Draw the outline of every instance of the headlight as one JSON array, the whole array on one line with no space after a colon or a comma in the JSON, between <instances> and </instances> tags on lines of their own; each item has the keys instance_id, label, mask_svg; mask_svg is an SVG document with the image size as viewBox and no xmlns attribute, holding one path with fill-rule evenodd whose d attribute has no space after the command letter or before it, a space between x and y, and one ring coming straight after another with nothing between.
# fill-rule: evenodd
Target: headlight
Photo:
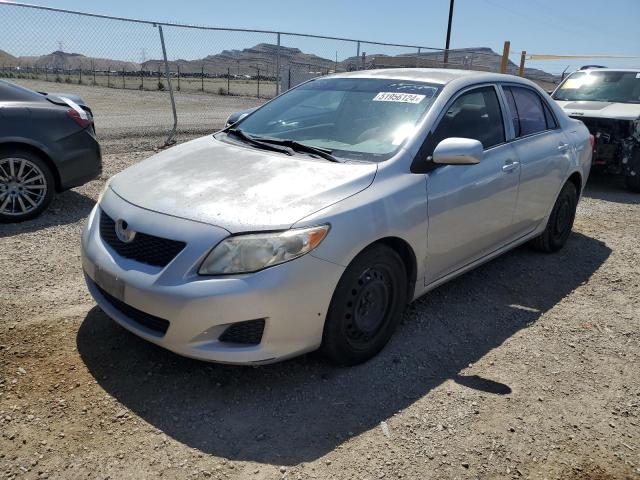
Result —
<instances>
[{"instance_id":1,"label":"headlight","mask_svg":"<svg viewBox=\"0 0 640 480\"><path fill-rule=\"evenodd\" d=\"M211 275L249 273L286 262L301 256L313 250L325 237L329 230L328 225L314 227L288 230L283 232L241 235L229 237L216 246L208 255L199 269L199 273L203 275Z\"/></svg>"}]
</instances>

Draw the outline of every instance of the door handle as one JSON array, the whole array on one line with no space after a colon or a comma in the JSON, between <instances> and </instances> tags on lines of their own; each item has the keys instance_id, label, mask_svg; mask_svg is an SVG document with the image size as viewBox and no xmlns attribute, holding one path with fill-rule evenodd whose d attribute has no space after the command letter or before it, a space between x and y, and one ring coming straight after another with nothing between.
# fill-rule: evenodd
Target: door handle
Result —
<instances>
[{"instance_id":1,"label":"door handle","mask_svg":"<svg viewBox=\"0 0 640 480\"><path fill-rule=\"evenodd\" d=\"M558 146L558 150L561 151L565 151L569 148L569 144L565 143L560 143Z\"/></svg>"},{"instance_id":2,"label":"door handle","mask_svg":"<svg viewBox=\"0 0 640 480\"><path fill-rule=\"evenodd\" d=\"M503 166L502 167L502 171L506 173L508 173L516 169L517 169L520 164L521 163L517 161L507 160Z\"/></svg>"}]
</instances>

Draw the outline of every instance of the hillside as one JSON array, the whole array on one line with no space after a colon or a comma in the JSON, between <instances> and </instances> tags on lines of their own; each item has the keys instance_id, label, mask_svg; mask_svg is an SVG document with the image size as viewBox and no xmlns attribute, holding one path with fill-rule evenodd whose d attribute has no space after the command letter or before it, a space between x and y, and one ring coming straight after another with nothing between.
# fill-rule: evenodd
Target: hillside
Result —
<instances>
[{"instance_id":1,"label":"hillside","mask_svg":"<svg viewBox=\"0 0 640 480\"><path fill-rule=\"evenodd\" d=\"M201 59L191 60L178 60L170 62L172 70L176 70L179 65L181 72L190 73L200 73L203 68L206 74L226 74L228 70L235 75L255 75L258 67L266 75L273 75L275 70L275 64L277 45L261 43L252 47L241 50L224 50L217 54L207 56ZM303 66L307 68L324 70L333 69L335 62L312 54L304 53L300 49L280 46L280 63L285 70L290 65ZM163 61L155 59L144 62L143 67L148 70L157 70L159 66L163 69Z\"/></svg>"},{"instance_id":2,"label":"hillside","mask_svg":"<svg viewBox=\"0 0 640 480\"><path fill-rule=\"evenodd\" d=\"M275 76L275 68L277 45L261 43L249 48L226 50L198 59L181 59L169 61L171 70L175 72L179 69L182 74L197 74L203 71L209 75L223 75L229 72L233 75L255 75L258 68L263 76ZM149 60L141 64L119 60L91 57L80 54L57 51L47 55L17 58L0 49L0 64L72 69L126 71L138 71L142 69L149 71L164 71L164 62L159 59ZM284 73L290 68L306 72L327 73L334 71L349 71L362 67L362 57L350 57L337 63L332 60L304 52L297 48L280 46L280 64ZM432 52L410 53L391 56L383 54L368 54L365 59L365 68L404 67L443 67L443 51ZM488 47L473 48L453 49L449 52L449 67L493 71L499 71L502 56ZM525 76L542 82L557 83L559 78L542 70L531 68L525 68ZM509 60L508 73L517 74L519 66Z\"/></svg>"},{"instance_id":3,"label":"hillside","mask_svg":"<svg viewBox=\"0 0 640 480\"><path fill-rule=\"evenodd\" d=\"M4 66L15 65L19 63L18 59L3 50L0 50L0 66Z\"/></svg>"},{"instance_id":4,"label":"hillside","mask_svg":"<svg viewBox=\"0 0 640 480\"><path fill-rule=\"evenodd\" d=\"M116 71L121 71L123 68L128 71L132 71L139 70L139 65L133 62L129 62L104 58L90 57L76 53L70 53L59 51L55 51L50 54L41 56L28 56L18 57L22 65L29 66L57 68L68 70L73 69L96 70L103 71L109 70Z\"/></svg>"},{"instance_id":5,"label":"hillside","mask_svg":"<svg viewBox=\"0 0 640 480\"><path fill-rule=\"evenodd\" d=\"M448 68L460 68L499 72L502 56L488 47L480 47L478 48L449 49ZM403 54L392 56L381 54L375 54L367 55L365 62L367 68L398 67L443 67L444 53L440 51L427 52ZM539 69L525 67L525 77L546 82L557 83L558 77ZM358 67L362 64L362 58L350 57L339 63L344 70L351 70ZM510 60L507 69L507 73L514 74L518 73L519 66Z\"/></svg>"}]
</instances>

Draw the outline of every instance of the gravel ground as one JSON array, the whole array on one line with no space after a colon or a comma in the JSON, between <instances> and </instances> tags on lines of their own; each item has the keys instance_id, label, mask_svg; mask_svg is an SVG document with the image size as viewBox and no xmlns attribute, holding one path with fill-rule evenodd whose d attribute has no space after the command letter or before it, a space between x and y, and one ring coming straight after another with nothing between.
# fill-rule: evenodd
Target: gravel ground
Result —
<instances>
[{"instance_id":1,"label":"gravel ground","mask_svg":"<svg viewBox=\"0 0 640 480\"><path fill-rule=\"evenodd\" d=\"M57 197L50 210L34 222L0 227L0 264L4 273L0 289L0 478L118 479L122 478L317 479L533 478L592 479L640 478L640 246L640 196L629 194L609 179L592 179L579 208L575 231L564 250L551 256L520 248L433 291L410 306L396 335L386 349L372 361L354 368L334 368L313 354L275 365L254 368L214 365L182 358L139 339L113 323L95 305L84 287L79 258L79 237L84 221L107 177L150 154L142 150L122 153L127 145L106 156L103 178Z\"/></svg>"}]
</instances>

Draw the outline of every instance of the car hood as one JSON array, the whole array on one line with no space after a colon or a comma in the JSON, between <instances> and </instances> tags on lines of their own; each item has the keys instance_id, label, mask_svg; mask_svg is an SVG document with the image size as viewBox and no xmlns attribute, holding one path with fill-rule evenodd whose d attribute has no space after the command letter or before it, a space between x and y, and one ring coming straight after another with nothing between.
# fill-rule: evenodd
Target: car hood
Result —
<instances>
[{"instance_id":1,"label":"car hood","mask_svg":"<svg viewBox=\"0 0 640 480\"><path fill-rule=\"evenodd\" d=\"M132 204L153 211L222 227L232 233L251 231L286 229L299 220L321 209L355 194L368 187L375 177L377 165L373 163L335 163L302 155L292 156L228 144L208 136L188 142L155 155L125 170L112 179L110 187L116 194Z\"/></svg>"},{"instance_id":2,"label":"car hood","mask_svg":"<svg viewBox=\"0 0 640 480\"><path fill-rule=\"evenodd\" d=\"M595 118L604 118L624 120L634 120L640 117L640 104L606 102L596 101L556 101L565 111L569 116L573 116L577 118L581 116Z\"/></svg>"}]
</instances>

